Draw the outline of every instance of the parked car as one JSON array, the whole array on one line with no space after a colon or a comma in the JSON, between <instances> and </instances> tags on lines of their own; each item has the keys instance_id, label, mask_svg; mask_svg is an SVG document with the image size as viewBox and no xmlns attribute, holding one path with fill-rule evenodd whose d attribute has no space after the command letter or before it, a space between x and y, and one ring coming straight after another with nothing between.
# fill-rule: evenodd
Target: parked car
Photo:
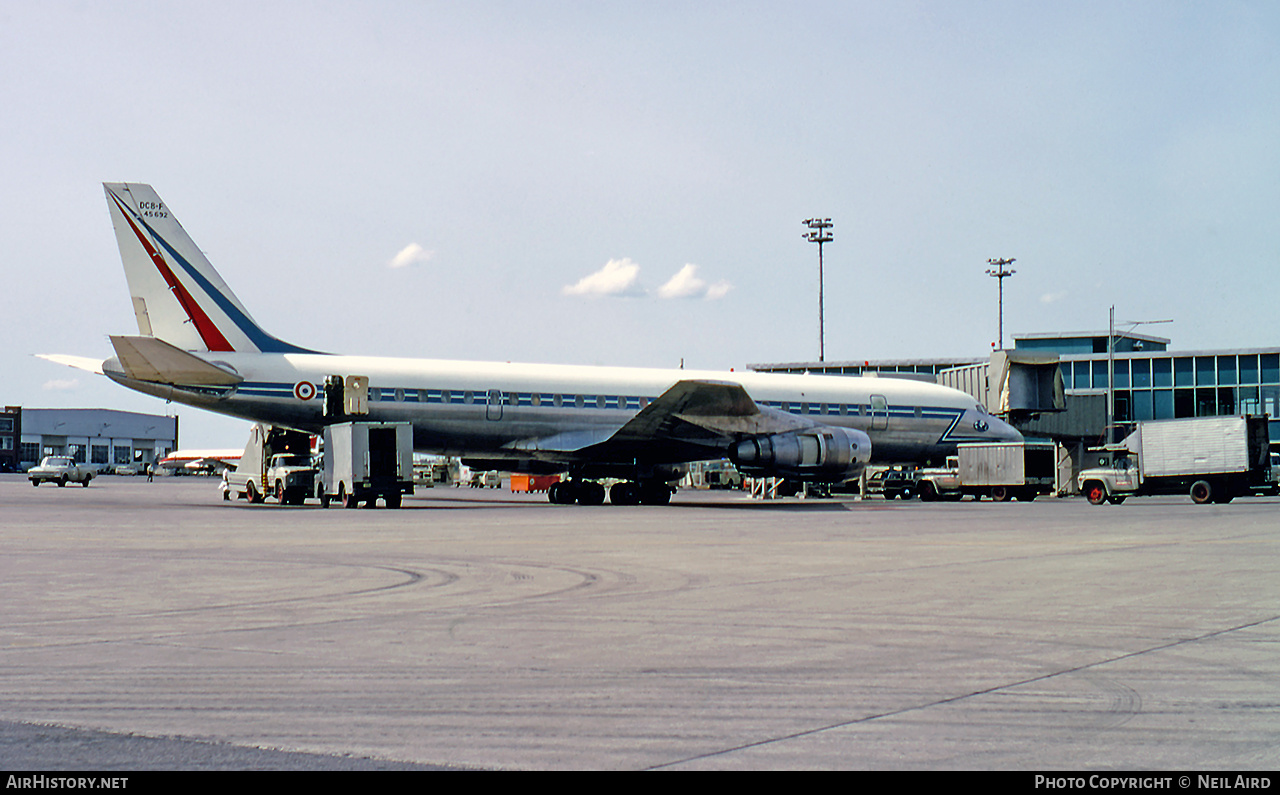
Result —
<instances>
[{"instance_id":1,"label":"parked car","mask_svg":"<svg viewBox=\"0 0 1280 795\"><path fill-rule=\"evenodd\" d=\"M916 471L897 466L871 473L867 482L867 494L882 494L885 499L893 499L899 497L905 500L913 498L917 494Z\"/></svg>"},{"instance_id":2,"label":"parked car","mask_svg":"<svg viewBox=\"0 0 1280 795\"><path fill-rule=\"evenodd\" d=\"M79 482L82 486L87 487L95 474L92 468L86 465L79 465L69 456L46 456L39 465L28 470L28 476L33 486L37 487L44 482L53 482L62 487L66 486L68 482Z\"/></svg>"}]
</instances>

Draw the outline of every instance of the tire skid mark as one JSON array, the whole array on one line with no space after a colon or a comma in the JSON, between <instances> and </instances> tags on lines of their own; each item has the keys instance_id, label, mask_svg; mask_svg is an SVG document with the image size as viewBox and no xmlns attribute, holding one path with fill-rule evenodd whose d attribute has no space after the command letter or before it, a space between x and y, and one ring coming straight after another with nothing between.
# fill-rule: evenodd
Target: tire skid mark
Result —
<instances>
[{"instance_id":1,"label":"tire skid mark","mask_svg":"<svg viewBox=\"0 0 1280 795\"><path fill-rule=\"evenodd\" d=\"M1020 687L1077 673L1094 671L1110 664L1191 644L1279 621L1280 615L1277 615L1202 634L1194 637L1178 639L1139 650L1033 677L997 685L979 690L837 723L760 740L650 766L645 770L658 770L751 749L817 735L827 732L937 707L958 703L972 698L1004 692ZM1132 693L1140 710L1141 700L1139 693L1123 686Z\"/></svg>"}]
</instances>

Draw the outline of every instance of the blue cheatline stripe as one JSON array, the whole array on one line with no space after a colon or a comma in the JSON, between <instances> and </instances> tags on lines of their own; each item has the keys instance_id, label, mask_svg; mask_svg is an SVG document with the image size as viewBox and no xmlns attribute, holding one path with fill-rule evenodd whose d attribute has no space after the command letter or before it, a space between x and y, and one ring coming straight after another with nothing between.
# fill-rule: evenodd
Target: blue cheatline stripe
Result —
<instances>
[{"instance_id":1,"label":"blue cheatline stripe","mask_svg":"<svg viewBox=\"0 0 1280 795\"><path fill-rule=\"evenodd\" d=\"M487 389L421 389L371 386L368 391L371 402L397 402L463 405L465 392L473 393L473 406L487 405ZM577 409L577 397L583 398L583 409L593 410L599 408L600 395L561 394L561 406L555 406L554 393L510 392L502 390L502 403L508 407ZM240 395L259 397L296 398L293 383L268 382L243 382L235 391ZM808 416L870 417L870 408L864 404L808 403ZM919 407L920 419L951 420L950 424L939 441L957 441L951 437L965 409L945 407ZM656 397L605 395L605 410L640 410L641 403L650 404ZM802 401L756 401L757 405L778 409L786 404L790 413L802 416ZM917 406L890 406L887 417L915 419ZM323 394L323 385L315 384L317 397ZM404 397L400 402L394 399L398 389ZM513 393L516 399L515 405L508 402ZM839 409L843 405L846 411L842 414ZM448 391L449 399L443 397ZM539 402L534 403L535 394ZM825 405L825 413L820 410Z\"/></svg>"},{"instance_id":2,"label":"blue cheatline stripe","mask_svg":"<svg viewBox=\"0 0 1280 795\"><path fill-rule=\"evenodd\" d=\"M136 220L146 228L151 235L231 320L260 351L268 353L321 353L285 342L266 333L251 320L184 258L140 216L130 209Z\"/></svg>"}]
</instances>

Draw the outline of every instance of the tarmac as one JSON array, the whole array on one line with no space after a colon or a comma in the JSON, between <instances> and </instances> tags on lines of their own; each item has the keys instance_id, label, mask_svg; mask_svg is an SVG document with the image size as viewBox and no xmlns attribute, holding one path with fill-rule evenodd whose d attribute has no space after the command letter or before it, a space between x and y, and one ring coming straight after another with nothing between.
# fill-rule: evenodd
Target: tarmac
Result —
<instances>
[{"instance_id":1,"label":"tarmac","mask_svg":"<svg viewBox=\"0 0 1280 795\"><path fill-rule=\"evenodd\" d=\"M1270 770L1280 759L1280 498L1253 498L1202 507L1180 497L1131 499L1122 506L1092 507L1079 498L997 504L837 499L754 501L739 493L680 491L669 506L556 506L540 495L451 488L420 489L400 510L285 507L221 501L215 479L100 477L87 488L33 487L19 475L3 475L0 492L0 770L712 769Z\"/></svg>"}]
</instances>

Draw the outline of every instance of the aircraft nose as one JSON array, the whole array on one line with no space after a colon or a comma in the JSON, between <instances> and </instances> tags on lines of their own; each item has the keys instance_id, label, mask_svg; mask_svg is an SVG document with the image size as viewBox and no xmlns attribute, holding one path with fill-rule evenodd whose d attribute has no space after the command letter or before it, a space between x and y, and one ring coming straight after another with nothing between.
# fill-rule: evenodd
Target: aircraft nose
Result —
<instances>
[{"instance_id":1,"label":"aircraft nose","mask_svg":"<svg viewBox=\"0 0 1280 795\"><path fill-rule=\"evenodd\" d=\"M988 441L1002 441L1015 442L1024 440L1022 434L1011 425L995 416L984 411L970 410L965 417L965 421L970 424L975 431Z\"/></svg>"},{"instance_id":2,"label":"aircraft nose","mask_svg":"<svg viewBox=\"0 0 1280 795\"><path fill-rule=\"evenodd\" d=\"M1021 433L1011 425L995 417L989 417L990 428L989 431L994 438L1000 441L1022 441L1023 437Z\"/></svg>"}]
</instances>

